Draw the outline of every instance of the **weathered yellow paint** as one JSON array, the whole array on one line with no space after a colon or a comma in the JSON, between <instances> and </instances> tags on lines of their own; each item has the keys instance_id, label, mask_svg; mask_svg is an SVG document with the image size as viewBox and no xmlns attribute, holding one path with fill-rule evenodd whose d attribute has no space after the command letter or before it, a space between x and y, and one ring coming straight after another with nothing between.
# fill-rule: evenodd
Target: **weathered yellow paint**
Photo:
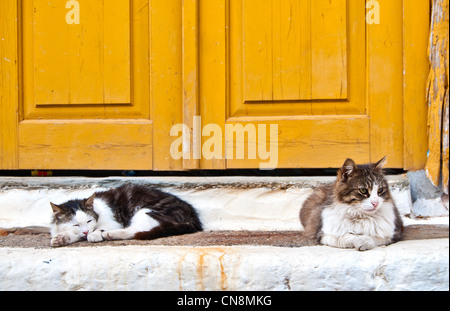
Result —
<instances>
[{"instance_id":1,"label":"weathered yellow paint","mask_svg":"<svg viewBox=\"0 0 450 311\"><path fill-rule=\"evenodd\" d=\"M428 108L425 100L426 94L426 82L429 70L427 51L429 36L429 21L430 3L427 1L403 0L403 35L404 39L403 46L403 97L404 133L403 149L404 151L404 168L407 170L414 170L423 169L426 163L427 145L427 122L426 117Z\"/></svg>"},{"instance_id":2,"label":"weathered yellow paint","mask_svg":"<svg viewBox=\"0 0 450 311\"><path fill-rule=\"evenodd\" d=\"M183 54L182 52L183 66L183 123L188 126L190 130L193 134L185 137L183 145L183 169L199 169L199 164L201 146L197 143L201 141L198 136L201 132L196 131L198 137L192 137L195 135L193 130L195 121L194 117L199 115L198 107L199 89L199 63L198 23L198 0L183 0L182 16Z\"/></svg>"},{"instance_id":3,"label":"weathered yellow paint","mask_svg":"<svg viewBox=\"0 0 450 311\"><path fill-rule=\"evenodd\" d=\"M403 109L402 105L403 99L403 72L402 11L402 1L380 0L380 12L381 20L379 25L366 25L367 31L368 94L368 112L371 122L370 138L371 144L371 159L375 160L384 156L388 155L388 166L403 168Z\"/></svg>"},{"instance_id":4,"label":"weathered yellow paint","mask_svg":"<svg viewBox=\"0 0 450 311\"><path fill-rule=\"evenodd\" d=\"M24 35L24 59L32 61L25 66L24 80L26 84L31 83L30 88L33 92L35 105L104 104L121 104L130 103L130 0L115 0L113 5L99 1L79 1L82 11L80 24L68 24L65 19L56 17L63 17L67 15L66 1L50 0L34 0L32 1L23 1Z\"/></svg>"},{"instance_id":5,"label":"weathered yellow paint","mask_svg":"<svg viewBox=\"0 0 450 311\"><path fill-rule=\"evenodd\" d=\"M317 117L292 117L284 118L280 117L276 119L265 117L230 118L226 124L241 124L245 126L249 124L266 126L266 133L268 133L270 124L277 123L280 134L277 142L270 141L270 145L278 144L278 167L309 167L314 168L333 167L340 167L348 154L345 150L351 150L351 156L359 163L368 162L369 146L369 124L367 115L350 118L340 116L326 117L319 116ZM256 141L246 135L243 140L235 137L233 141L234 148L233 159L227 160L227 168L243 168L248 167L259 168L261 163L269 162L269 159L262 159L257 150L255 160L247 159L242 160L236 158L236 146L245 150L247 156L249 146L262 144L257 134ZM264 149L269 150L269 145ZM308 164L303 166L304 162Z\"/></svg>"},{"instance_id":6,"label":"weathered yellow paint","mask_svg":"<svg viewBox=\"0 0 450 311\"><path fill-rule=\"evenodd\" d=\"M225 133L224 124L225 126L227 104L228 100L228 63L228 30L227 25L229 21L229 12L224 9L228 3L220 0L213 0L209 1L200 1L199 14L199 58L201 61L201 65L199 69L199 109L203 126L210 124L214 124L220 129L222 133ZM200 164L201 169L226 169L226 162L223 157L219 158L206 159L202 157ZM213 134L205 132L202 138L202 147L205 143ZM222 150L225 150L225 140L222 136Z\"/></svg>"},{"instance_id":7,"label":"weathered yellow paint","mask_svg":"<svg viewBox=\"0 0 450 311\"><path fill-rule=\"evenodd\" d=\"M22 25L21 55L22 73L22 99L19 104L20 112L18 148L19 169L38 168L56 168L113 169L139 167L143 169L152 169L152 123L150 115L150 68L149 19L148 0L142 0L105 2L98 0L80 0L80 24L66 24L66 14L65 1L34 1L21 1ZM111 146L111 153L107 155L107 146Z\"/></svg>"},{"instance_id":8,"label":"weathered yellow paint","mask_svg":"<svg viewBox=\"0 0 450 311\"><path fill-rule=\"evenodd\" d=\"M133 118L150 118L149 95L149 47L148 10L139 10L148 7L148 0L119 1L109 2L83 0L79 1L81 10L81 25L67 25L65 19L58 19L59 15L65 17L66 10L63 1L34 1L21 1L22 23L22 67L23 99L21 104L22 120L36 119ZM120 28L117 42L111 32L116 33L115 28ZM116 18L121 28L109 19ZM35 20L41 23L46 27L34 25ZM126 11L118 17L116 11ZM130 16L129 9L134 10Z\"/></svg>"},{"instance_id":9,"label":"weathered yellow paint","mask_svg":"<svg viewBox=\"0 0 450 311\"><path fill-rule=\"evenodd\" d=\"M244 100L249 101L273 101L296 100L325 99L343 99L347 97L347 0L329 1L325 0L303 1L269 0L247 0L242 2L242 20L243 34L245 43L243 47L244 89Z\"/></svg>"},{"instance_id":10,"label":"weathered yellow paint","mask_svg":"<svg viewBox=\"0 0 450 311\"><path fill-rule=\"evenodd\" d=\"M18 169L18 157L17 145L18 133L17 135L19 90L18 67L18 53L17 49L18 41L18 24L15 12L17 12L17 0L12 1L0 1L0 169Z\"/></svg>"},{"instance_id":11,"label":"weathered yellow paint","mask_svg":"<svg viewBox=\"0 0 450 311\"><path fill-rule=\"evenodd\" d=\"M243 63L244 97L245 101L273 101L327 99L345 99L347 95L347 31L346 0L329 1L325 0L296 1L276 0L247 0L242 2L242 23L244 40L243 55Z\"/></svg>"},{"instance_id":12,"label":"weathered yellow paint","mask_svg":"<svg viewBox=\"0 0 450 311\"><path fill-rule=\"evenodd\" d=\"M147 14L150 14L151 50L151 103L153 118L153 139L154 143L153 154L153 170L183 170L183 159L177 160L171 157L169 152L172 141L177 137L170 137L169 134L173 125L183 123L183 109L180 107L183 101L182 60L182 31L182 7L179 0L154 0L150 2L150 8Z\"/></svg>"},{"instance_id":13,"label":"weathered yellow paint","mask_svg":"<svg viewBox=\"0 0 450 311\"><path fill-rule=\"evenodd\" d=\"M288 1L268 1L265 6L252 1L230 1L229 40L229 75L230 85L226 124L234 124L240 122L256 125L274 123L279 124L279 168L316 167L327 167L334 166L348 155L352 155L361 162L370 161L370 148L369 119L366 115L365 46L365 16L360 14L365 8L364 2L348 1L298 1L293 4ZM259 167L256 161L229 159L226 165L230 168ZM217 14L225 15L224 9L216 8ZM339 123L346 126L348 131L336 130L341 127ZM348 80L353 83L351 87L347 88ZM262 30L253 25L261 25ZM277 11L271 11L272 5ZM248 63L252 64L248 70Z\"/></svg>"},{"instance_id":14,"label":"weathered yellow paint","mask_svg":"<svg viewBox=\"0 0 450 311\"><path fill-rule=\"evenodd\" d=\"M148 170L152 168L152 123L147 120L130 120L112 121L108 120L98 121L55 121L51 123L33 120L22 122L19 131L20 140L19 145L19 160L21 169L75 169L97 168L108 169L131 170L137 167Z\"/></svg>"},{"instance_id":15,"label":"weathered yellow paint","mask_svg":"<svg viewBox=\"0 0 450 311\"><path fill-rule=\"evenodd\" d=\"M354 115L366 114L365 89L365 17L358 12L364 11L364 2L350 1L345 8L334 11L327 10L323 18L318 12L321 4L324 10L328 8L329 2L301 1L291 10L296 10L291 19L289 14L285 14L283 23L292 23L290 32L287 26L284 33L277 34L277 27L272 27L268 21L269 17L261 18L245 10L247 1L230 1L229 42L229 71L230 97L228 105L229 117L250 116ZM315 27L310 26L322 23L326 14L330 24L338 19L343 21L337 27L337 34L333 33L328 36L323 35L319 26ZM267 36L257 34L263 30L248 27L244 25L247 19L261 20L267 29ZM289 33L290 40L284 40L279 47L275 48L272 37L283 37ZM255 57L248 56L248 39L251 44L260 45L266 49L259 51L256 47L250 50ZM316 62L333 63L329 72ZM282 55L270 56L272 48L279 49ZM270 6L259 6L259 10L264 10L270 13ZM346 81L352 81L353 86L347 91ZM343 27L347 24L346 19L352 22L352 27ZM329 44L330 38L335 38L334 46ZM288 1L282 1L287 10L289 8ZM226 15L223 9L215 14ZM254 40L252 36L259 36L261 40ZM251 68L247 69L249 61L253 63ZM260 92L257 88L258 83L262 88ZM272 67L279 72L272 73ZM322 87L311 86L313 83ZM298 51L298 46L304 47ZM329 91L335 95L329 95ZM272 66L272 62L277 66Z\"/></svg>"},{"instance_id":16,"label":"weathered yellow paint","mask_svg":"<svg viewBox=\"0 0 450 311\"><path fill-rule=\"evenodd\" d=\"M380 24L366 24L364 0L257 0L120 0L114 1L80 0L80 23L66 24L67 9L63 0L0 0L2 46L0 50L1 79L0 90L2 110L0 128L0 169L150 169L157 170L259 168L261 159L226 159L226 126L238 124L260 126L278 125L278 168L321 167L338 167L345 158L352 157L358 162L374 161L388 154L390 167L419 169L424 167L424 139L425 105L423 77L427 65L425 56L429 0L380 0ZM169 136L172 125L185 123L191 131L188 160L186 139L184 160L171 158L170 146L177 137ZM211 142L212 128L220 130L222 157L195 159L194 151ZM232 145L248 146L256 142L244 134L242 141L230 141ZM200 138L191 135L201 119ZM202 133L203 126L214 125Z\"/></svg>"},{"instance_id":17,"label":"weathered yellow paint","mask_svg":"<svg viewBox=\"0 0 450 311\"><path fill-rule=\"evenodd\" d=\"M449 0L434 0L433 4L429 51L429 55L431 66L428 78L427 98L429 106L428 117L428 128L429 138L428 143L429 153L426 168L426 172L428 177L434 185L438 186L440 177L442 176L444 190L448 195L449 169L448 121L449 99L449 15Z\"/></svg>"},{"instance_id":18,"label":"weathered yellow paint","mask_svg":"<svg viewBox=\"0 0 450 311\"><path fill-rule=\"evenodd\" d=\"M348 6L354 6L354 4L346 0L336 0L332 1L324 0L311 0L311 26L310 30L311 38L311 50L312 54L311 63L311 99L347 99L348 90L347 81L348 70L347 65L348 52L347 49L349 21L347 14Z\"/></svg>"}]
</instances>

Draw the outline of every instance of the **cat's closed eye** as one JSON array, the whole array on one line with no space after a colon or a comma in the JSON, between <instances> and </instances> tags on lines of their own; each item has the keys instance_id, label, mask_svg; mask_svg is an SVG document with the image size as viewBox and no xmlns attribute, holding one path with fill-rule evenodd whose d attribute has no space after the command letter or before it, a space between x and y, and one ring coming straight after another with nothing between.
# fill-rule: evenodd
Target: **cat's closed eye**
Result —
<instances>
[{"instance_id":1,"label":"cat's closed eye","mask_svg":"<svg viewBox=\"0 0 450 311\"><path fill-rule=\"evenodd\" d=\"M77 224L72 225L75 227L81 227L79 226L81 225Z\"/></svg>"},{"instance_id":2,"label":"cat's closed eye","mask_svg":"<svg viewBox=\"0 0 450 311\"><path fill-rule=\"evenodd\" d=\"M91 220L87 221L87 223L88 223L92 222L92 218Z\"/></svg>"}]
</instances>

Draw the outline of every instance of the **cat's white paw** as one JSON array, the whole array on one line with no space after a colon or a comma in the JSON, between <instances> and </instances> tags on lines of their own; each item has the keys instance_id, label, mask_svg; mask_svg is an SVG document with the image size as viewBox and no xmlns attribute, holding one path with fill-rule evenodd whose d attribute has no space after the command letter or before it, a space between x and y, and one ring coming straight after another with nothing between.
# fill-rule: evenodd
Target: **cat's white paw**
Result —
<instances>
[{"instance_id":1,"label":"cat's white paw","mask_svg":"<svg viewBox=\"0 0 450 311\"><path fill-rule=\"evenodd\" d=\"M109 233L112 231L103 231L101 234L103 239L106 241L114 240L114 236L113 238L112 234Z\"/></svg>"},{"instance_id":2,"label":"cat's white paw","mask_svg":"<svg viewBox=\"0 0 450 311\"><path fill-rule=\"evenodd\" d=\"M367 236L359 236L355 239L354 244L354 246L356 250L360 251L364 251L372 249L376 247L376 243L375 242L371 237Z\"/></svg>"},{"instance_id":3,"label":"cat's white paw","mask_svg":"<svg viewBox=\"0 0 450 311\"><path fill-rule=\"evenodd\" d=\"M103 241L102 232L98 230L89 234L87 237L88 242L94 243Z\"/></svg>"},{"instance_id":4,"label":"cat's white paw","mask_svg":"<svg viewBox=\"0 0 450 311\"><path fill-rule=\"evenodd\" d=\"M104 240L125 240L132 239L134 235L134 233L130 233L130 231L125 229L115 229L117 230L106 231L102 233L102 236Z\"/></svg>"},{"instance_id":5,"label":"cat's white paw","mask_svg":"<svg viewBox=\"0 0 450 311\"><path fill-rule=\"evenodd\" d=\"M58 234L58 235L52 238L51 241L51 246L53 247L57 247L64 246L70 244L70 238L68 235L64 234Z\"/></svg>"}]
</instances>

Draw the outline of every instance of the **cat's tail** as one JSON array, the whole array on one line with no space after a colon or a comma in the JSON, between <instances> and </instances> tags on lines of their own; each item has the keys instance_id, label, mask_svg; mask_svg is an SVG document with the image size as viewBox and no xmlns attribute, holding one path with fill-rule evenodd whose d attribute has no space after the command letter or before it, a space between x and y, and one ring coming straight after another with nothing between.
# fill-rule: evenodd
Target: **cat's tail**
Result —
<instances>
[{"instance_id":1,"label":"cat's tail","mask_svg":"<svg viewBox=\"0 0 450 311\"><path fill-rule=\"evenodd\" d=\"M185 223L164 223L148 231L143 232L139 232L135 234L134 239L141 240L150 240L159 238L164 237L179 235L197 232L202 230L202 228L191 224Z\"/></svg>"}]
</instances>

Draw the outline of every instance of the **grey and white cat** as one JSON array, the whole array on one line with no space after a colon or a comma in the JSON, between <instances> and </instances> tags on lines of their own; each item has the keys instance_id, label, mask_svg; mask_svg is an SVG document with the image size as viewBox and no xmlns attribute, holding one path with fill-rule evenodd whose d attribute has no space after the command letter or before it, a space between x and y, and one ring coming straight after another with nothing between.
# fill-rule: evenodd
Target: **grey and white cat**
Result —
<instances>
[{"instance_id":1,"label":"grey and white cat","mask_svg":"<svg viewBox=\"0 0 450 311\"><path fill-rule=\"evenodd\" d=\"M332 184L316 188L312 195L304 203L300 212L300 220L308 237L316 240L321 244L342 248L354 248L361 251L396 242L402 238L403 230L403 223L393 200L386 180L382 172L382 168L386 162L386 156L378 162L374 164L356 165L352 159L347 159L338 172L336 181Z\"/></svg>"},{"instance_id":2,"label":"grey and white cat","mask_svg":"<svg viewBox=\"0 0 450 311\"><path fill-rule=\"evenodd\" d=\"M71 200L59 205L50 203L53 211L51 234L51 246L55 247L67 245L82 240L86 240L90 242L99 242L104 240L147 239L153 239L166 236L197 232L202 230L202 225L196 212L191 205L175 196L158 190L138 185L129 184L111 190L94 193L90 198Z\"/></svg>"}]
</instances>

